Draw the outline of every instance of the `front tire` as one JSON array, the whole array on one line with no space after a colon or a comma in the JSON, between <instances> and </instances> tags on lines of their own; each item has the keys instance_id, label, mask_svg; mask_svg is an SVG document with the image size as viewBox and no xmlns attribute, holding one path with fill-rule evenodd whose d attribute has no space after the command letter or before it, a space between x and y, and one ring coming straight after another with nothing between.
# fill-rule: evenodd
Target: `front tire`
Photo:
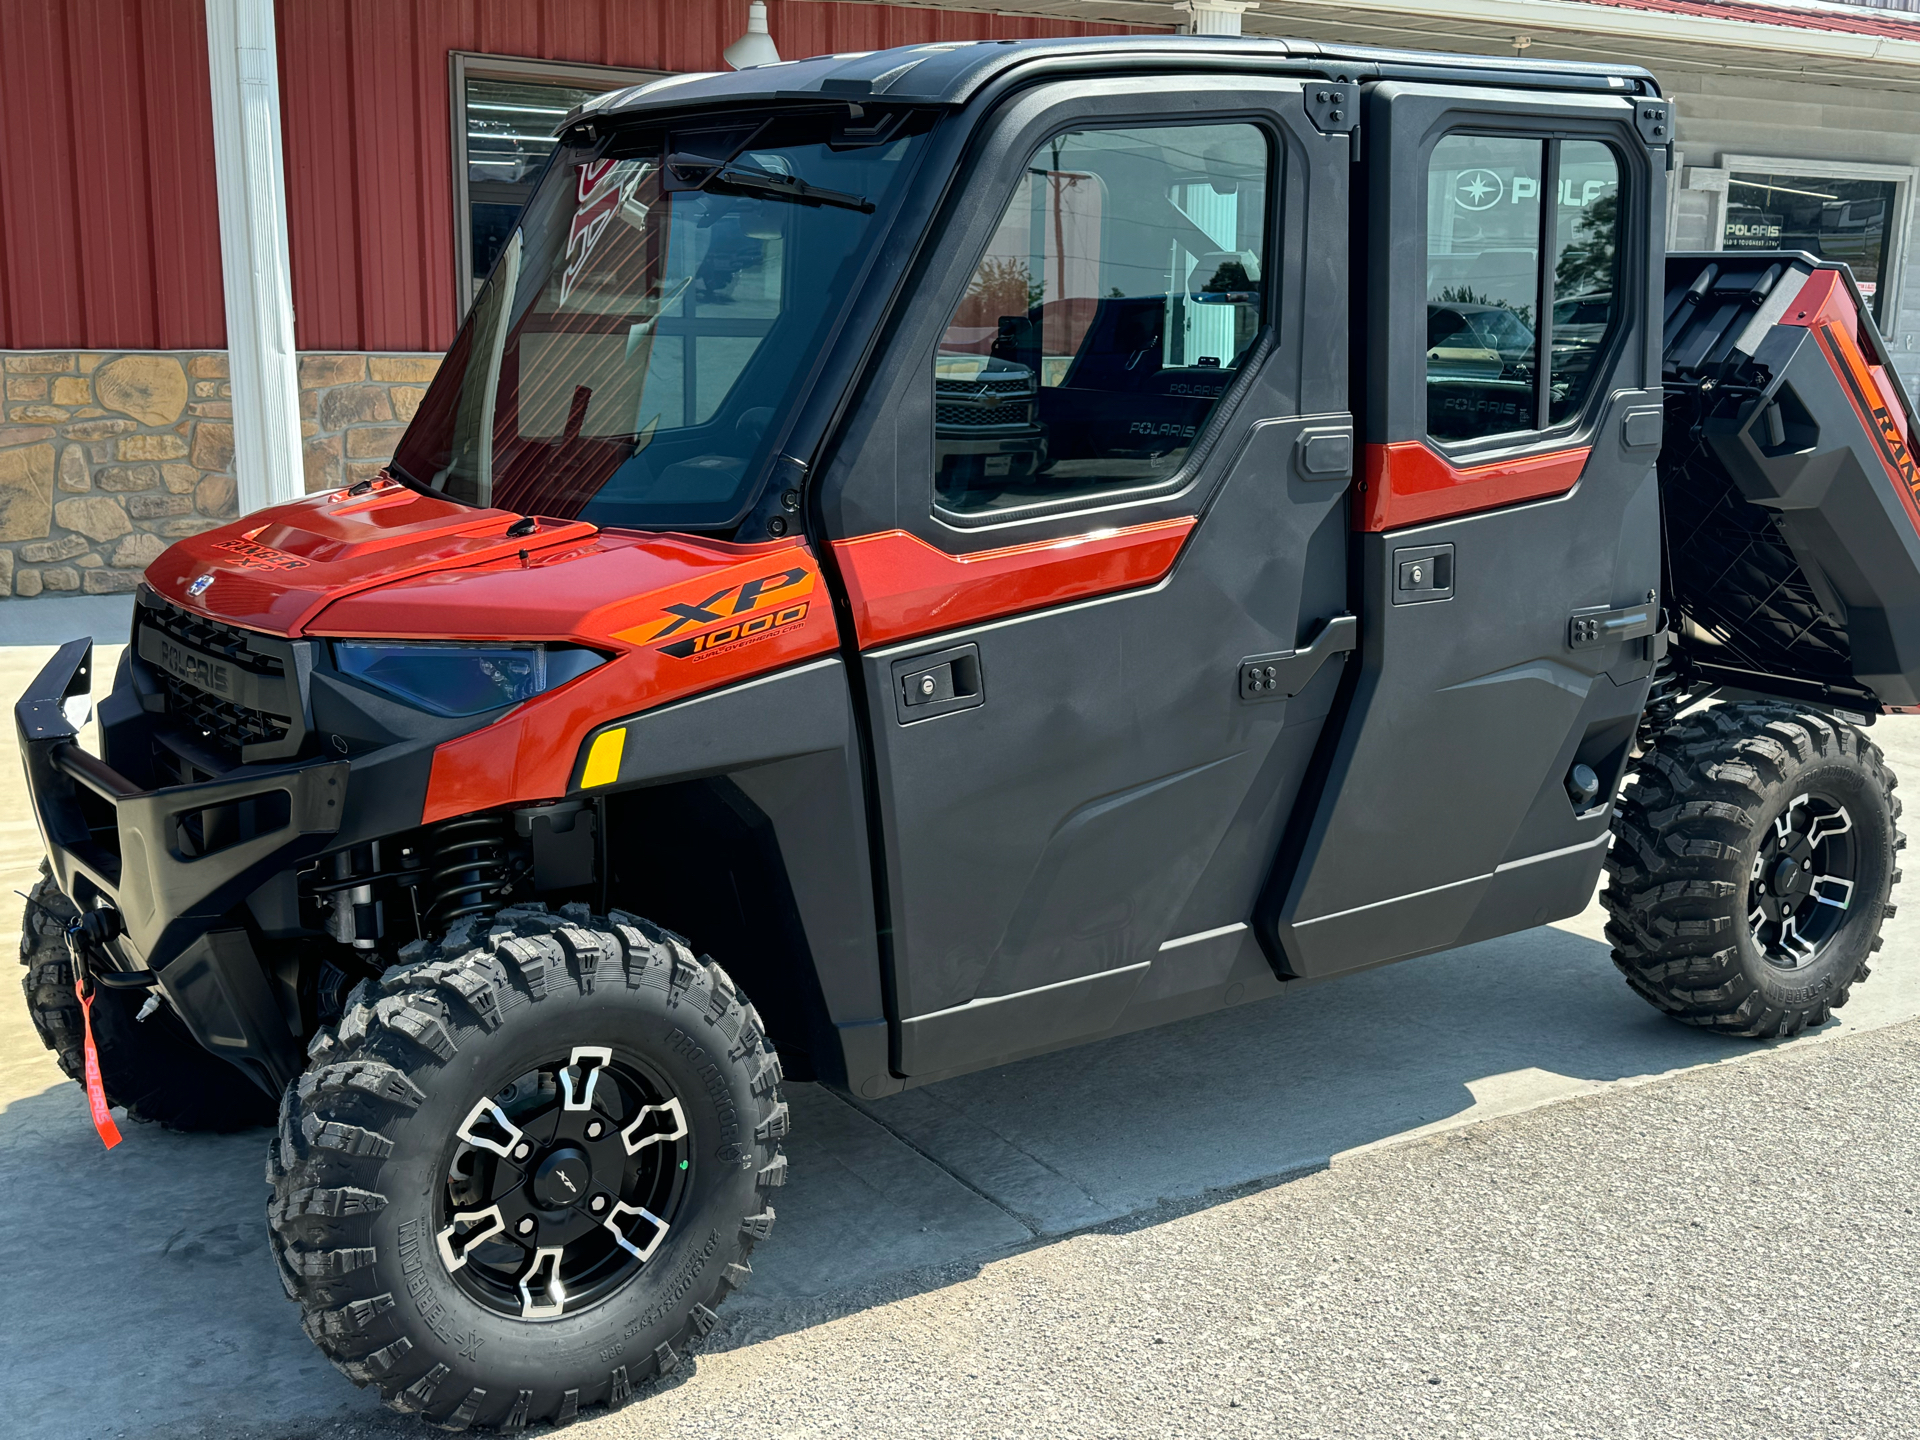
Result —
<instances>
[{"instance_id":1,"label":"front tire","mask_svg":"<svg viewBox=\"0 0 1921 1441\"><path fill-rule=\"evenodd\" d=\"M275 1115L273 1099L238 1069L200 1046L171 1008L163 1004L142 1021L137 1018L150 992L96 988L90 1012L104 1091L110 1105L124 1108L131 1119L185 1132L228 1132L272 1124ZM84 1030L65 933L79 912L56 885L44 861L40 878L29 894L21 930L20 959L25 969L22 982L30 1016L44 1046L53 1051L64 1075L84 1086Z\"/></svg>"},{"instance_id":2,"label":"front tire","mask_svg":"<svg viewBox=\"0 0 1921 1441\"><path fill-rule=\"evenodd\" d=\"M269 1166L274 1254L310 1337L356 1384L376 1386L389 1405L452 1429L568 1421L583 1405L623 1403L638 1386L676 1368L690 1341L715 1325L714 1308L751 1273L747 1257L775 1220L766 1195L784 1181L782 1073L757 1015L717 965L696 959L679 938L619 911L601 920L572 905L557 914L519 906L481 924L460 923L441 944L355 991L337 1028L315 1040L310 1070L287 1092Z\"/></svg>"},{"instance_id":3,"label":"front tire","mask_svg":"<svg viewBox=\"0 0 1921 1441\"><path fill-rule=\"evenodd\" d=\"M1604 901L1615 963L1635 991L1677 1021L1752 1038L1788 1036L1826 1021L1869 974L1868 959L1879 948L1904 838L1895 825L1902 809L1880 750L1851 725L1827 715L1778 703L1737 703L1704 708L1670 724L1641 762L1617 809Z\"/></svg>"}]
</instances>

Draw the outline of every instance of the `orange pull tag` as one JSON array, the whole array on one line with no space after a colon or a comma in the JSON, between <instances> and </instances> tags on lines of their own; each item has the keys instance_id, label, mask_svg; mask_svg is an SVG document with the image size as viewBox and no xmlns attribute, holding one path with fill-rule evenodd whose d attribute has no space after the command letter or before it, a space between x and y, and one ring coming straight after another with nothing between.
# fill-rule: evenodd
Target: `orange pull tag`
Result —
<instances>
[{"instance_id":1,"label":"orange pull tag","mask_svg":"<svg viewBox=\"0 0 1921 1441\"><path fill-rule=\"evenodd\" d=\"M92 1121L106 1148L110 1149L121 1143L122 1138L112 1117L104 1091L96 1048L91 1027L90 1011L93 997L83 994L81 982L76 979L75 990L83 1011L85 1083Z\"/></svg>"}]
</instances>

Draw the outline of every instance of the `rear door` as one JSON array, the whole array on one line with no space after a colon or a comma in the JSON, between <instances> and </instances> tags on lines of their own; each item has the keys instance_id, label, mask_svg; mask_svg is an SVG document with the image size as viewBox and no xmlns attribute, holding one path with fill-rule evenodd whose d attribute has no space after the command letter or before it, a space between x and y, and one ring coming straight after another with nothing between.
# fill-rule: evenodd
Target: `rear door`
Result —
<instances>
[{"instance_id":1,"label":"rear door","mask_svg":"<svg viewBox=\"0 0 1921 1441\"><path fill-rule=\"evenodd\" d=\"M1661 570L1656 461L1663 431L1656 302L1668 106L1612 95L1548 94L1381 82L1368 88L1362 115L1366 137L1365 474L1354 505L1363 650L1311 822L1277 870L1261 908L1260 927L1289 975L1322 975L1534 925L1581 910L1591 895L1606 845L1610 805L1647 690Z\"/></svg>"},{"instance_id":2,"label":"rear door","mask_svg":"<svg viewBox=\"0 0 1921 1441\"><path fill-rule=\"evenodd\" d=\"M940 1074L1276 989L1248 922L1340 681L1347 601L1345 504L1354 453L1345 399L1347 134L1316 130L1297 82L1150 78L1035 89L993 121L822 490L825 519L860 653L884 858L896 1070L915 1077ZM1324 633L1325 666L1285 659Z\"/></svg>"}]
</instances>

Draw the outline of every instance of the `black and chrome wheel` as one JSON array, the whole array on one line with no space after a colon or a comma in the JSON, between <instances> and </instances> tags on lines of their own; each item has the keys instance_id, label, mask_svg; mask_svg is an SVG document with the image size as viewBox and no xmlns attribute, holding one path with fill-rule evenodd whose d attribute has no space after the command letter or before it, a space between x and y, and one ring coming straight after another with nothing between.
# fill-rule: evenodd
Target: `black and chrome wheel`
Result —
<instances>
[{"instance_id":1,"label":"black and chrome wheel","mask_svg":"<svg viewBox=\"0 0 1921 1441\"><path fill-rule=\"evenodd\" d=\"M1788 971L1800 971L1815 963L1828 945L1845 929L1856 885L1857 858L1852 818L1846 806L1831 796L1805 793L1793 798L1762 834L1751 865L1748 892L1748 923L1754 944L1767 961Z\"/></svg>"},{"instance_id":2,"label":"black and chrome wheel","mask_svg":"<svg viewBox=\"0 0 1921 1441\"><path fill-rule=\"evenodd\" d=\"M441 945L353 994L337 1027L316 1039L308 1072L287 1091L268 1167L274 1252L310 1337L356 1383L377 1386L390 1405L452 1429L569 1420L582 1406L623 1403L642 1384L678 1366L690 1341L713 1327L717 1305L749 1276L748 1254L774 1224L766 1194L784 1181L782 1075L757 1015L717 965L695 958L679 938L619 912L606 919L529 907L458 924Z\"/></svg>"},{"instance_id":3,"label":"black and chrome wheel","mask_svg":"<svg viewBox=\"0 0 1921 1441\"><path fill-rule=\"evenodd\" d=\"M1868 957L1879 949L1902 844L1894 779L1876 746L1850 724L1832 716L1771 702L1717 705L1682 716L1667 727L1641 761L1617 808L1604 900L1615 963L1638 993L1676 1019L1736 1035L1786 1036L1825 1021L1869 975Z\"/></svg>"},{"instance_id":4,"label":"black and chrome wheel","mask_svg":"<svg viewBox=\"0 0 1921 1441\"><path fill-rule=\"evenodd\" d=\"M664 1080L637 1056L609 1045L579 1045L476 1101L460 1125L437 1202L435 1239L440 1256L459 1288L481 1304L507 1316L538 1320L593 1306L633 1280L659 1250L680 1218L693 1164L686 1114Z\"/></svg>"}]
</instances>

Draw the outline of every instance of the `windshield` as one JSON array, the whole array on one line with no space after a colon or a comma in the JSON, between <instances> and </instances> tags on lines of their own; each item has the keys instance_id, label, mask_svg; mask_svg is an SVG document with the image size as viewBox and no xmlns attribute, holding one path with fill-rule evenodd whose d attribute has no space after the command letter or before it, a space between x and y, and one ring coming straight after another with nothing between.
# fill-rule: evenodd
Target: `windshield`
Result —
<instances>
[{"instance_id":1,"label":"windshield","mask_svg":"<svg viewBox=\"0 0 1921 1441\"><path fill-rule=\"evenodd\" d=\"M598 145L562 145L509 240L393 459L401 478L470 504L625 527L721 528L736 522L754 499L804 378L859 274L926 122L900 113L851 129L845 108L817 114L702 121L698 128L626 132Z\"/></svg>"}]
</instances>

